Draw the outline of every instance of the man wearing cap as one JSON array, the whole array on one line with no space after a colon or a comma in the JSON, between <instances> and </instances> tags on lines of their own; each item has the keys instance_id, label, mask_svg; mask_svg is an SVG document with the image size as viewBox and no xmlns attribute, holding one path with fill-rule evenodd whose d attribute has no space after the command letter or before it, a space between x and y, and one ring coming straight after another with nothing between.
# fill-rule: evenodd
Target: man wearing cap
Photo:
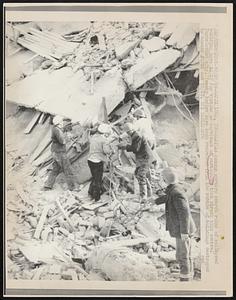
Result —
<instances>
[{"instance_id":1,"label":"man wearing cap","mask_svg":"<svg viewBox=\"0 0 236 300\"><path fill-rule=\"evenodd\" d=\"M126 123L124 127L125 132L130 135L131 139L131 144L126 145L122 143L121 142L118 146L119 149L123 149L129 152L133 152L135 155L136 160L136 164L135 175L138 181L139 185L140 194L141 202L143 202L147 200L148 194L148 192L150 196L152 193L150 185L148 184L147 175L149 171L149 168L151 164L150 157L150 153L148 144L147 140L136 131L132 123Z\"/></svg>"},{"instance_id":2,"label":"man wearing cap","mask_svg":"<svg viewBox=\"0 0 236 300\"><path fill-rule=\"evenodd\" d=\"M178 178L177 174L176 169L170 167L166 167L162 172L163 178L167 185L166 192L166 196L155 200L156 204L165 203L166 207L166 230L169 231L170 236L176 238L176 259L180 266L180 281L188 281L192 279L193 275L193 264L191 252L191 247L193 234L196 232L196 227L192 217L190 209L188 200L185 195L184 190L178 182Z\"/></svg>"},{"instance_id":3,"label":"man wearing cap","mask_svg":"<svg viewBox=\"0 0 236 300\"><path fill-rule=\"evenodd\" d=\"M51 137L52 140L51 149L53 160L52 169L49 174L48 178L44 185L44 190L52 189L53 186L59 173L62 172L64 173L69 189L72 190L75 188L74 175L72 167L66 152L66 136L65 132L71 130L72 128L70 119L59 116L55 116L53 120L53 124L52 128Z\"/></svg>"},{"instance_id":4,"label":"man wearing cap","mask_svg":"<svg viewBox=\"0 0 236 300\"><path fill-rule=\"evenodd\" d=\"M88 165L90 169L92 177L92 180L88 192L95 201L101 200L100 199L100 197L102 193L102 183L103 175L104 163L107 159L107 155L111 153L111 149L105 136L105 135L109 135L111 129L109 125L104 123L99 125L96 132L90 137L90 147L88 159Z\"/></svg>"}]
</instances>

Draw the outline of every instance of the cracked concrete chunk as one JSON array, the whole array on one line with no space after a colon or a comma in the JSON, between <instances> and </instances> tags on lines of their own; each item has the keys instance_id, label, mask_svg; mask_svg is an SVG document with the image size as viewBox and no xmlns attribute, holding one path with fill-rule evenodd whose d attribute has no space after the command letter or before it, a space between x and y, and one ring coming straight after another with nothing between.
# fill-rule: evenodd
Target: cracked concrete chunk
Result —
<instances>
[{"instance_id":1,"label":"cracked concrete chunk","mask_svg":"<svg viewBox=\"0 0 236 300\"><path fill-rule=\"evenodd\" d=\"M146 49L151 52L156 51L158 51L164 48L165 46L165 40L158 37L153 37L153 38L149 40L145 40L145 39L140 43L142 44L140 44L142 48Z\"/></svg>"},{"instance_id":2,"label":"cracked concrete chunk","mask_svg":"<svg viewBox=\"0 0 236 300\"><path fill-rule=\"evenodd\" d=\"M180 51L173 49L165 49L157 52L158 53L153 53L132 67L125 73L124 77L126 82L131 89L135 90L149 80L157 75L175 62L180 56Z\"/></svg>"}]
</instances>

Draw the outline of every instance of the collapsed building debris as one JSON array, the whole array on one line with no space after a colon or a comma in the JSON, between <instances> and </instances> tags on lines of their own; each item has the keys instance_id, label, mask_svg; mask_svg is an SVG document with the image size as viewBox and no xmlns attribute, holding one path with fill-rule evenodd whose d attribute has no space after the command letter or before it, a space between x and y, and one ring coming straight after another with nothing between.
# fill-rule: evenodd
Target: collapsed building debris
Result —
<instances>
[{"instance_id":1,"label":"collapsed building debris","mask_svg":"<svg viewBox=\"0 0 236 300\"><path fill-rule=\"evenodd\" d=\"M15 34L7 36L11 43L21 46L20 51L9 56L9 60L23 51L31 53L32 63L38 56L42 58L37 69L13 81L9 80L6 91L7 129L7 200L8 274L11 279L118 280L172 280L176 277L175 258L175 240L171 238L165 230L165 214L163 206L153 207L143 212L137 199L137 182L133 175L135 163L134 156L126 151L117 151L117 144L122 132L122 124L131 118L134 111L142 107L155 126L159 169L151 170L151 185L157 198L162 196L165 186L161 174L162 167L166 164L176 167L186 184L186 191L189 195L191 210L199 231L200 217L199 196L199 155L193 118L197 118L199 101L198 90L198 32L194 25L172 26L161 23L144 24L111 22L102 24L98 22L88 22L80 26L75 24L62 32L56 30L57 26L50 24L24 28L27 24L11 24ZM80 191L68 191L63 176L58 177L55 190L44 193L39 188L52 164L50 127L52 116L58 114L73 119L73 129L67 152L76 173ZM87 163L89 144L89 129L98 121L106 121L112 125L111 147L115 150L105 170L103 183L105 192L98 203L92 202L88 196L89 181L91 176ZM195 272L200 272L200 245L195 240Z\"/></svg>"}]
</instances>

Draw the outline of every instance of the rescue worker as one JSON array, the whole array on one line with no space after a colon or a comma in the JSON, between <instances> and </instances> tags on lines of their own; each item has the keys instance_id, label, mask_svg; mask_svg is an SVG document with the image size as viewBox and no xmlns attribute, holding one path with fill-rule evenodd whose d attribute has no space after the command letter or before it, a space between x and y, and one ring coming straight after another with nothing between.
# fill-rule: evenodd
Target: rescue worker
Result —
<instances>
[{"instance_id":1,"label":"rescue worker","mask_svg":"<svg viewBox=\"0 0 236 300\"><path fill-rule=\"evenodd\" d=\"M91 197L96 201L100 200L100 197L103 191L102 188L102 184L104 167L104 163L107 159L107 157L111 152L108 141L105 135L109 135L111 129L108 124L100 124L97 129L97 130L90 138L90 147L88 159L88 165L91 171L92 179L88 192Z\"/></svg>"},{"instance_id":2,"label":"rescue worker","mask_svg":"<svg viewBox=\"0 0 236 300\"><path fill-rule=\"evenodd\" d=\"M51 137L52 140L51 149L53 160L52 168L46 181L44 185L44 189L47 190L52 189L57 177L61 171L65 176L69 190L73 190L75 187L74 177L74 173L69 159L67 155L66 148L66 136L65 132L71 130L72 128L71 120L60 116L54 116Z\"/></svg>"},{"instance_id":3,"label":"rescue worker","mask_svg":"<svg viewBox=\"0 0 236 300\"><path fill-rule=\"evenodd\" d=\"M141 108L139 108L139 109L135 111L133 115L133 116L137 119L133 121L134 129L147 139L148 139L149 143L151 146L151 148L154 148L156 145L156 139L153 130L153 124L151 120L147 118L143 109Z\"/></svg>"},{"instance_id":4,"label":"rescue worker","mask_svg":"<svg viewBox=\"0 0 236 300\"><path fill-rule=\"evenodd\" d=\"M150 152L150 146L148 145L148 141L139 133L135 130L134 125L130 123L126 123L124 127L124 129L129 136L130 134L131 140L131 144L125 144L121 142L118 146L119 149L121 149L125 150L129 152L133 152L135 155L136 160L136 164L135 175L137 179L139 184L139 188L140 198L141 202L145 202L146 199L147 201L148 196L152 196L151 186L152 185L148 184L147 177L150 170L149 169L153 161L151 159L152 154Z\"/></svg>"},{"instance_id":5,"label":"rescue worker","mask_svg":"<svg viewBox=\"0 0 236 300\"><path fill-rule=\"evenodd\" d=\"M180 281L190 281L193 277L193 263L191 250L192 244L193 236L196 231L196 227L193 219L191 213L188 200L185 195L184 190L178 182L178 178L177 173L175 168L167 167L162 171L162 175L164 180L167 185L166 191L166 195L160 198L155 200L155 203L159 205L160 204L165 203L166 217L166 230L169 231L170 236L176 238L176 259L179 264L180 268Z\"/></svg>"}]
</instances>

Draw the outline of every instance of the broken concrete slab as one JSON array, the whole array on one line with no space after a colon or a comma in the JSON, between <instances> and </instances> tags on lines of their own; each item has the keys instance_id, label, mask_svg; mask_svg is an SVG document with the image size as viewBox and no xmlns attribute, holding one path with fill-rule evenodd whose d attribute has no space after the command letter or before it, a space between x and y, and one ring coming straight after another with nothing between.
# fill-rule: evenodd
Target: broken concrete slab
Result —
<instances>
[{"instance_id":1,"label":"broken concrete slab","mask_svg":"<svg viewBox=\"0 0 236 300\"><path fill-rule=\"evenodd\" d=\"M167 41L166 43L167 45L172 46L178 49L179 49L183 48L191 43L194 39L197 33L198 31L199 33L199 25L197 24L188 24L190 23L184 24L178 24L176 28L173 32L170 37Z\"/></svg>"},{"instance_id":2,"label":"broken concrete slab","mask_svg":"<svg viewBox=\"0 0 236 300\"><path fill-rule=\"evenodd\" d=\"M131 89L134 90L136 89L152 78L157 75L175 62L180 56L180 51L172 49L165 49L152 54L137 64L132 67L125 73L124 77L126 82Z\"/></svg>"},{"instance_id":3,"label":"broken concrete slab","mask_svg":"<svg viewBox=\"0 0 236 300\"><path fill-rule=\"evenodd\" d=\"M144 39L141 43L140 46L145 49L146 49L150 52L158 51L164 48L165 46L165 40L158 37L154 37L148 40Z\"/></svg>"},{"instance_id":4,"label":"broken concrete slab","mask_svg":"<svg viewBox=\"0 0 236 300\"><path fill-rule=\"evenodd\" d=\"M53 242L54 243L45 242L43 243L30 241L26 241L25 240L24 245L19 245L20 250L28 260L34 263L44 262L45 263L52 264L50 263L55 263L55 259L58 259L62 261L65 261L65 257L61 255L57 248L57 244Z\"/></svg>"}]
</instances>

